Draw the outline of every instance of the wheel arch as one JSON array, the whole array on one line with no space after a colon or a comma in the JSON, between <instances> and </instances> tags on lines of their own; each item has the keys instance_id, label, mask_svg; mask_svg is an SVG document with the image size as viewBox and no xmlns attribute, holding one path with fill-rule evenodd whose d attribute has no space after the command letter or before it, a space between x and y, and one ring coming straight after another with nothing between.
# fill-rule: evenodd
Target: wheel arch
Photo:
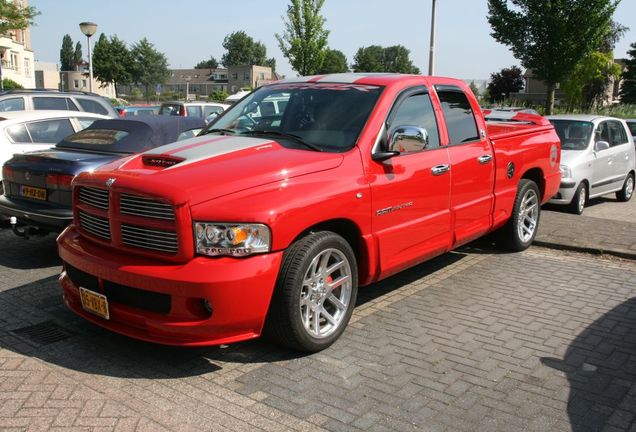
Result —
<instances>
[{"instance_id":1,"label":"wheel arch","mask_svg":"<svg viewBox=\"0 0 636 432\"><path fill-rule=\"evenodd\" d=\"M541 197L539 198L543 199L545 195L545 187L546 187L544 174L542 169L537 167L533 167L526 170L519 179L527 179L533 181L538 186Z\"/></svg>"}]
</instances>

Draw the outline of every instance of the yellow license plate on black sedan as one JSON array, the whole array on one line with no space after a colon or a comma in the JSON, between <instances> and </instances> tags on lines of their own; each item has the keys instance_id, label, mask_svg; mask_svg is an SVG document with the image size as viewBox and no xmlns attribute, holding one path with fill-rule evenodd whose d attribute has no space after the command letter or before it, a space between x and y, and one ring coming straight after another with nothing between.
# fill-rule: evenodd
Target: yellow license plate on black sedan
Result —
<instances>
[{"instance_id":1,"label":"yellow license plate on black sedan","mask_svg":"<svg viewBox=\"0 0 636 432\"><path fill-rule=\"evenodd\" d=\"M22 185L20 187L20 194L21 196L45 201L47 198L47 190L43 188L38 188Z\"/></svg>"},{"instance_id":2,"label":"yellow license plate on black sedan","mask_svg":"<svg viewBox=\"0 0 636 432\"><path fill-rule=\"evenodd\" d=\"M82 287L79 287L80 293L81 302L83 309L107 320L109 319L109 313L108 302L107 297L103 295L87 289Z\"/></svg>"}]
</instances>

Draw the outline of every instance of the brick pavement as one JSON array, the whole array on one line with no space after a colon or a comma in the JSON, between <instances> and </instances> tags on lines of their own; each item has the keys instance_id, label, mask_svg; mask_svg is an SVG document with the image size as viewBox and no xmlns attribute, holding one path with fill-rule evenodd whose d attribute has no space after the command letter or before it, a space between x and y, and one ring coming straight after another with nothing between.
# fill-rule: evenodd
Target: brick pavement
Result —
<instances>
[{"instance_id":1,"label":"brick pavement","mask_svg":"<svg viewBox=\"0 0 636 432\"><path fill-rule=\"evenodd\" d=\"M212 348L180 349L141 343L110 333L80 320L62 306L56 279L59 269L52 236L27 242L0 231L0 381L0 430L84 430L88 431L145 430L305 430L550 431L636 431L636 267L629 261L535 248L519 254L500 254L479 244L442 257L361 290L359 302L349 328L333 347L317 355L299 356L261 341ZM14 330L43 322L63 339L52 343L37 343Z\"/></svg>"}]
</instances>

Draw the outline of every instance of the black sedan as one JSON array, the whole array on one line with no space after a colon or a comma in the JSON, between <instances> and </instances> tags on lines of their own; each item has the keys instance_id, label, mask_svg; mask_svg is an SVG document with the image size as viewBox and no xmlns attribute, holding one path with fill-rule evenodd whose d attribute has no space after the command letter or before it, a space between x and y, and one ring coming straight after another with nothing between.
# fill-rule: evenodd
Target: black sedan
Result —
<instances>
[{"instance_id":1,"label":"black sedan","mask_svg":"<svg viewBox=\"0 0 636 432\"><path fill-rule=\"evenodd\" d=\"M120 158L193 136L205 125L203 119L195 117L171 117L149 116L132 119L113 119L96 121L89 127L64 139L51 149L18 154L4 164L2 171L4 195L0 196L0 215L10 218L15 233L24 237L35 234L45 234L49 232L59 232L72 222L72 199L71 182L75 175Z\"/></svg>"}]
</instances>

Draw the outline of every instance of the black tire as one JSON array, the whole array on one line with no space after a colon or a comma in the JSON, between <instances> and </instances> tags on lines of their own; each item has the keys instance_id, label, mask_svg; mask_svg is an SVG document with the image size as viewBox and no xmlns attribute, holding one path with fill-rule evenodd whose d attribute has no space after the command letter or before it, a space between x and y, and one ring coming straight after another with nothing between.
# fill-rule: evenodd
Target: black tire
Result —
<instances>
[{"instance_id":1,"label":"black tire","mask_svg":"<svg viewBox=\"0 0 636 432\"><path fill-rule=\"evenodd\" d=\"M630 173L627 177L624 183L623 187L620 191L616 192L616 197L618 201L622 202L626 202L630 200L632 196L634 191L635 183L634 174Z\"/></svg>"},{"instance_id":2,"label":"black tire","mask_svg":"<svg viewBox=\"0 0 636 432\"><path fill-rule=\"evenodd\" d=\"M576 190L571 202L567 207L568 212L579 215L581 215L583 212L588 199L588 192L586 182L582 181Z\"/></svg>"},{"instance_id":3,"label":"black tire","mask_svg":"<svg viewBox=\"0 0 636 432\"><path fill-rule=\"evenodd\" d=\"M538 230L541 206L541 201L539 189L534 181L522 178L519 182L511 216L507 223L497 232L498 244L504 249L516 252L526 250L532 243ZM532 194L535 200L536 218L530 234L526 233L527 237L522 237L519 230L523 230L522 225L527 228L526 219L522 213L525 200L529 199Z\"/></svg>"},{"instance_id":4,"label":"black tire","mask_svg":"<svg viewBox=\"0 0 636 432\"><path fill-rule=\"evenodd\" d=\"M357 296L358 278L356 258L354 253L347 241L337 234L327 231L311 233L292 244L285 253L270 306L264 333L280 344L299 351L310 352L318 352L328 347L338 339L348 324L354 308ZM325 336L317 337L304 327L301 309L301 296L310 289L302 283L309 272L312 261L323 254L336 250L333 254L343 262L347 261L348 267L350 284L344 284L333 292L340 290L340 294L349 292L349 299L345 310L340 309L335 311L339 316L338 325L331 328L331 333ZM347 268L343 264L343 270L340 275L346 274ZM312 323L317 322L313 316ZM330 302L326 307L333 306ZM307 310L311 310L307 304Z\"/></svg>"}]
</instances>

